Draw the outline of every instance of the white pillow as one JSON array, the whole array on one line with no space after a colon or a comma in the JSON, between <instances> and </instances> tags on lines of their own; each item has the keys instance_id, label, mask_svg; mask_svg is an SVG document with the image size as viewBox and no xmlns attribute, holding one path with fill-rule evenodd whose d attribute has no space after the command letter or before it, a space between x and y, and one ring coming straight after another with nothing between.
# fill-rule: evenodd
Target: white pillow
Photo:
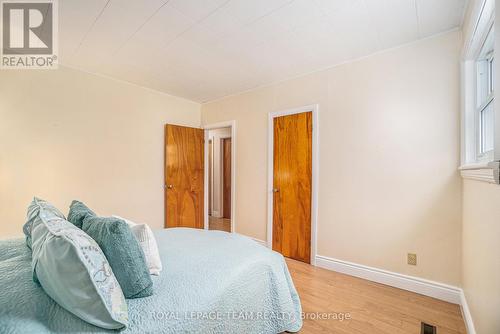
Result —
<instances>
[{"instance_id":1,"label":"white pillow","mask_svg":"<svg viewBox=\"0 0 500 334\"><path fill-rule=\"evenodd\" d=\"M162 265L156 241L153 233L150 227L146 224L138 224L126 219L116 215L113 215L113 217L120 219L126 222L129 226L132 232L138 241L144 253L146 261L149 271L151 275L159 275L162 269Z\"/></svg>"}]
</instances>

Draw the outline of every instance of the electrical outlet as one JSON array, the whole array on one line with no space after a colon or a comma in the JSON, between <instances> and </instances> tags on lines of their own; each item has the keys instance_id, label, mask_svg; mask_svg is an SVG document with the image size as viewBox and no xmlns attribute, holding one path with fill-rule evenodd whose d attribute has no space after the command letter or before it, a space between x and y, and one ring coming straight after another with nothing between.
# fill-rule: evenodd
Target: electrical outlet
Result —
<instances>
[{"instance_id":1,"label":"electrical outlet","mask_svg":"<svg viewBox=\"0 0 500 334\"><path fill-rule=\"evenodd\" d=\"M412 265L416 266L417 264L417 255L412 253L408 253L407 255L407 259L408 265Z\"/></svg>"}]
</instances>

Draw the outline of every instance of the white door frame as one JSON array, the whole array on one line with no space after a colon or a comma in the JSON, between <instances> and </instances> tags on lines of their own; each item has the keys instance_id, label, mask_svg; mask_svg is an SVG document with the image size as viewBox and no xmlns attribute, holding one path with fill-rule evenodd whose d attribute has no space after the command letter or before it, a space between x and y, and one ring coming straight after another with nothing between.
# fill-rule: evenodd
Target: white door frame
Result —
<instances>
[{"instance_id":1,"label":"white door frame","mask_svg":"<svg viewBox=\"0 0 500 334\"><path fill-rule=\"evenodd\" d=\"M204 188L204 201L206 204L204 207L204 229L209 230L208 209L208 176L209 172L208 157L208 130L231 127L231 233L235 233L236 191L236 121L234 120L222 122L204 125L202 127L205 132L205 149L204 156L205 154L204 163L204 180L205 184Z\"/></svg>"},{"instance_id":2,"label":"white door frame","mask_svg":"<svg viewBox=\"0 0 500 334\"><path fill-rule=\"evenodd\" d=\"M319 124L318 119L319 105L317 104L291 109L273 112L269 113L268 126L268 206L267 229L267 246L272 249L273 237L273 200L274 196L273 191L274 179L274 118L306 112L312 112L312 169L311 210L311 257L310 261L311 265L315 265L316 261L317 245L317 208L318 192L319 160Z\"/></svg>"}]
</instances>

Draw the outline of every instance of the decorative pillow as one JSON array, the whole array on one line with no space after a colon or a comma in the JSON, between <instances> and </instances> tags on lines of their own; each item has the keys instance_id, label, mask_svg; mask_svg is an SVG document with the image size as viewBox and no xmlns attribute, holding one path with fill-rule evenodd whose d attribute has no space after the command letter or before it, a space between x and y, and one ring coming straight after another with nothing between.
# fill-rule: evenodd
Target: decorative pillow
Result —
<instances>
[{"instance_id":1,"label":"decorative pillow","mask_svg":"<svg viewBox=\"0 0 500 334\"><path fill-rule=\"evenodd\" d=\"M68 221L75 225L76 226L81 229L82 228L83 220L88 216L96 216L96 214L83 203L79 201L75 200L73 200L70 206L70 210L68 214Z\"/></svg>"},{"instance_id":2,"label":"decorative pillow","mask_svg":"<svg viewBox=\"0 0 500 334\"><path fill-rule=\"evenodd\" d=\"M97 217L89 215L84 219L82 229L94 239L99 245L105 254L122 289L126 298L139 298L149 296L153 294L153 285L142 249L126 222L117 218L109 217Z\"/></svg>"},{"instance_id":3,"label":"decorative pillow","mask_svg":"<svg viewBox=\"0 0 500 334\"><path fill-rule=\"evenodd\" d=\"M31 250L32 246L32 239L31 232L34 222L38 219L38 215L40 208L39 206L33 204L34 200L44 204L45 208L51 212L51 213L60 218L65 219L64 215L56 208L51 204L35 197L31 205L29 206L27 215L26 222L23 227L23 231L26 237L26 244Z\"/></svg>"},{"instance_id":4,"label":"decorative pillow","mask_svg":"<svg viewBox=\"0 0 500 334\"><path fill-rule=\"evenodd\" d=\"M61 306L78 317L96 326L108 329L118 329L127 325L128 321L127 305L121 289L105 256L95 241L85 233L64 219L59 211L45 201L34 198L28 210L28 218L24 229L31 235L32 245L32 266L35 278L41 285L45 292Z\"/></svg>"},{"instance_id":5,"label":"decorative pillow","mask_svg":"<svg viewBox=\"0 0 500 334\"><path fill-rule=\"evenodd\" d=\"M159 275L162 269L162 265L157 244L153 233L150 227L146 224L138 224L124 218L114 215L113 217L120 219L126 222L130 228L132 232L138 241L144 253L146 261L149 271L151 275Z\"/></svg>"}]
</instances>

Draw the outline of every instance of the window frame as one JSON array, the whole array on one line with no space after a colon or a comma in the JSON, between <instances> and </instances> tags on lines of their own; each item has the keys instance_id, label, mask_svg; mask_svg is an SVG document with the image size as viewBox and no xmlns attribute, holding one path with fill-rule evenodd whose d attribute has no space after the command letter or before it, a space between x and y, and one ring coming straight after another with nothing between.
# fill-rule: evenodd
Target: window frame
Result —
<instances>
[{"instance_id":1,"label":"window frame","mask_svg":"<svg viewBox=\"0 0 500 334\"><path fill-rule=\"evenodd\" d=\"M495 91L488 95L482 106L478 106L477 100L478 96L478 60L489 33L494 29L492 33L500 33L500 25L495 25L495 0L481 0L472 3L466 23L463 28L464 36L464 44L462 52L461 69L461 164L459 168L462 177L492 183L500 184L500 107L495 107L495 95L500 93ZM493 150L481 153L480 122L481 111L493 102ZM498 67L494 63L492 76L493 84L497 84ZM499 46L499 38L493 34L493 45ZM493 49L493 59L497 58Z\"/></svg>"},{"instance_id":2,"label":"window frame","mask_svg":"<svg viewBox=\"0 0 500 334\"><path fill-rule=\"evenodd\" d=\"M494 83L494 71L493 65L494 57L494 49L488 52L484 58L487 62L487 82L488 88L484 103L480 104L478 102L479 95L478 64L481 60L481 53L487 41L490 34L494 34L494 22L489 22L488 28L484 30L487 32L482 37L482 41L475 57L474 76L476 81L475 90L475 98L476 104L475 112L476 150L475 162L489 162L494 160L494 147L488 151L483 150L484 140L483 112L493 103L493 109L495 96L493 81Z\"/></svg>"}]
</instances>

